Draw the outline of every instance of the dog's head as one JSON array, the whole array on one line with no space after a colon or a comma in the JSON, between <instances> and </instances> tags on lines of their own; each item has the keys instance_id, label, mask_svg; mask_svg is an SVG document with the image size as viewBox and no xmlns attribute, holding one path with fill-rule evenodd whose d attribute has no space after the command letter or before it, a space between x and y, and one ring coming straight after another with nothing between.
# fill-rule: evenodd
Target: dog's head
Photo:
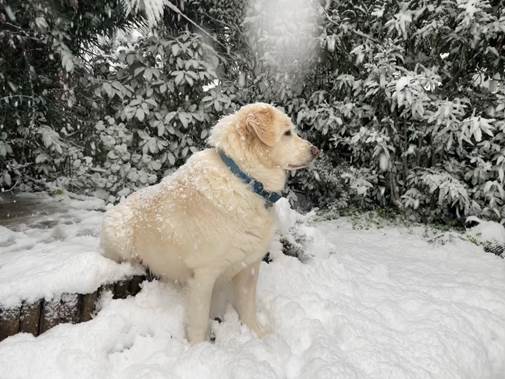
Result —
<instances>
[{"instance_id":1,"label":"dog's head","mask_svg":"<svg viewBox=\"0 0 505 379\"><path fill-rule=\"evenodd\" d=\"M232 134L239 139L233 142L233 138L227 138L227 145L239 144L244 147L266 166L279 167L285 170L294 170L308 166L319 154L319 150L314 145L298 136L293 124L287 115L278 109L268 104L262 103L254 103L242 107L238 112L223 119L226 125L220 129L219 125L214 129L210 140L213 145L218 147L222 144L224 129L233 128Z\"/></svg>"}]
</instances>

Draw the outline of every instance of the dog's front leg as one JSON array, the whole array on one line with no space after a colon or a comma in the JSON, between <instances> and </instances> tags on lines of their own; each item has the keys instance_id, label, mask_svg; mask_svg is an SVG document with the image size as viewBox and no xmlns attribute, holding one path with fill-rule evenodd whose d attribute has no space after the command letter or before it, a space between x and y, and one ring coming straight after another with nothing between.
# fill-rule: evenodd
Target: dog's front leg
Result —
<instances>
[{"instance_id":1,"label":"dog's front leg","mask_svg":"<svg viewBox=\"0 0 505 379\"><path fill-rule=\"evenodd\" d=\"M233 304L240 317L241 321L260 337L264 336L268 332L257 322L256 307L256 290L259 271L260 262L257 262L248 266L237 274L232 280L233 286Z\"/></svg>"},{"instance_id":2,"label":"dog's front leg","mask_svg":"<svg viewBox=\"0 0 505 379\"><path fill-rule=\"evenodd\" d=\"M219 273L214 271L196 269L193 276L188 282L186 298L187 303L186 312L186 332L188 340L193 344L204 341L207 337L210 307L213 288Z\"/></svg>"}]
</instances>

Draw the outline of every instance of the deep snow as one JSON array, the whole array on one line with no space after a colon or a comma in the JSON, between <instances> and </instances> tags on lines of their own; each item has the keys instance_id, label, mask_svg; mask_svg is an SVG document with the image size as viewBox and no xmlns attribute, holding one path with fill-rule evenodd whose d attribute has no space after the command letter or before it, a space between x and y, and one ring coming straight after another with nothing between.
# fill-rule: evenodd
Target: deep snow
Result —
<instances>
[{"instance_id":1,"label":"deep snow","mask_svg":"<svg viewBox=\"0 0 505 379\"><path fill-rule=\"evenodd\" d=\"M272 248L274 261L261 267L258 299L259 317L273 332L260 340L239 323L235 312L229 308L223 323L212 322L217 341L190 346L184 338L182 292L174 286L158 282L144 283L142 291L135 297L113 300L109 297L102 298L102 309L92 321L76 325L59 325L39 337L23 334L12 336L0 343L0 378L480 378L505 378L505 260L489 254L454 234L443 244L426 242L423 229L389 225L381 229L356 229L348 219L307 223L304 218L289 211L284 201L279 208L283 228L305 238L307 256L303 263L280 252L280 242L274 241ZM99 226L100 213L88 218L89 210L80 210L80 219L94 230ZM62 227L67 236L63 240L75 247L81 243L79 233L69 233ZM96 250L96 233L90 233L86 250ZM89 265L80 269L84 271L103 264L97 254Z\"/></svg>"}]
</instances>

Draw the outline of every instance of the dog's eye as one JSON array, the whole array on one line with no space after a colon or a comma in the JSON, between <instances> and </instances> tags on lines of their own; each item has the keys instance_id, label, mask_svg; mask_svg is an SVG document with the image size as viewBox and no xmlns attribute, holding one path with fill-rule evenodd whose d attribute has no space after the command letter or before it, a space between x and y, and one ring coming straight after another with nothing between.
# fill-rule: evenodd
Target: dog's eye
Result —
<instances>
[{"instance_id":1,"label":"dog's eye","mask_svg":"<svg viewBox=\"0 0 505 379\"><path fill-rule=\"evenodd\" d=\"M289 130L285 132L284 135L287 136L291 136L292 133L291 130Z\"/></svg>"}]
</instances>

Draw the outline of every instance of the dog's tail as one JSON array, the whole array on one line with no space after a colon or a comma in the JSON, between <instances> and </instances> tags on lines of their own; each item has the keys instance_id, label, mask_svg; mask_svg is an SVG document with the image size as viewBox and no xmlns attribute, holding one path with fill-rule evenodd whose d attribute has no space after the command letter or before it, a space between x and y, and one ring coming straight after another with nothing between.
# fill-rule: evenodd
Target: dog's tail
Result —
<instances>
[{"instance_id":1,"label":"dog's tail","mask_svg":"<svg viewBox=\"0 0 505 379\"><path fill-rule=\"evenodd\" d=\"M100 241L100 245L104 256L118 262L131 261L133 257L133 252L134 248L133 243L133 211L126 206L120 204L108 210L105 214L102 226Z\"/></svg>"}]
</instances>

